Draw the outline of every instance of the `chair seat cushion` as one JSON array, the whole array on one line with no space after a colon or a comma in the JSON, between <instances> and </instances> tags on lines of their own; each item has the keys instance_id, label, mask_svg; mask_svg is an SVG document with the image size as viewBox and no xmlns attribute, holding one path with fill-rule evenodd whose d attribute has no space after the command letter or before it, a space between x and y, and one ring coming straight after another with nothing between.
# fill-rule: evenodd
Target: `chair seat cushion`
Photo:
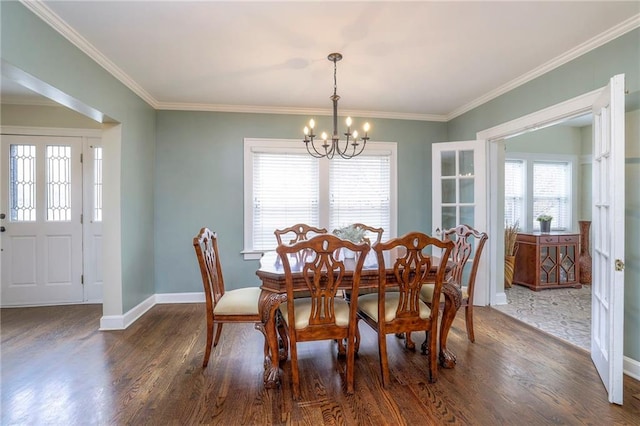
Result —
<instances>
[{"instance_id":1,"label":"chair seat cushion","mask_svg":"<svg viewBox=\"0 0 640 426\"><path fill-rule=\"evenodd\" d=\"M371 294L366 294L358 297L358 309L378 323L378 293L373 293ZM385 322L389 322L395 319L399 301L400 292L386 292L385 299ZM419 300L420 314L420 318L425 319L429 318L431 311L429 307L423 302Z\"/></svg>"},{"instance_id":2,"label":"chair seat cushion","mask_svg":"<svg viewBox=\"0 0 640 426\"><path fill-rule=\"evenodd\" d=\"M220 299L216 304L214 308L214 315L258 315L258 302L261 290L258 286L225 291L224 295Z\"/></svg>"},{"instance_id":3,"label":"chair seat cushion","mask_svg":"<svg viewBox=\"0 0 640 426\"><path fill-rule=\"evenodd\" d=\"M421 289L420 298L426 303L430 304L433 296L434 284L424 284ZM462 296L462 300L468 300L468 294L467 287L461 287ZM443 293L441 293L440 298L440 302L443 303L445 302L445 297Z\"/></svg>"},{"instance_id":4,"label":"chair seat cushion","mask_svg":"<svg viewBox=\"0 0 640 426\"><path fill-rule=\"evenodd\" d=\"M295 324L295 329L305 329L309 324L309 320L312 305L311 298L294 298ZM349 305L345 300L338 298L334 298L334 305L336 326L347 327L349 323ZM289 326L288 311L287 302L281 304L279 308L288 326Z\"/></svg>"}]
</instances>

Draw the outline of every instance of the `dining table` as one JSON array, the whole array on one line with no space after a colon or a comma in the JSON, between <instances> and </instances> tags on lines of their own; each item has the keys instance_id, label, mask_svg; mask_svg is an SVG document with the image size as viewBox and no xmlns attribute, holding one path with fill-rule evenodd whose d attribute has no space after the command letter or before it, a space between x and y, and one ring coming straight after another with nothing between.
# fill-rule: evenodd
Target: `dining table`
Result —
<instances>
[{"instance_id":1,"label":"dining table","mask_svg":"<svg viewBox=\"0 0 640 426\"><path fill-rule=\"evenodd\" d=\"M262 283L259 304L260 322L256 326L265 336L264 354L264 387L269 388L277 387L280 382L280 363L288 358L288 338L282 323L283 319L278 310L280 304L288 300L282 261L274 250L266 253L260 258L260 265L256 273ZM462 296L460 288L447 278L443 283L444 307L439 332L439 363L444 368L454 368L456 361L456 356L447 346L448 333L457 312L461 305ZM365 261L361 274L359 290L363 292L378 291L380 277L375 252L370 252ZM301 272L304 263L300 258L289 259L292 266L294 291L302 294L308 290ZM390 266L385 269L387 286L392 287L396 280L393 268L393 253L385 253L385 264ZM438 258L432 258L432 265L425 284L434 283L439 262ZM344 290L350 290L352 283L352 274L347 273L343 281ZM355 268L355 260L346 258L344 262L347 270ZM405 345L410 349L415 348L410 338L405 338ZM447 265L448 272L452 265L450 261ZM427 348L424 342L422 346L423 351Z\"/></svg>"}]
</instances>

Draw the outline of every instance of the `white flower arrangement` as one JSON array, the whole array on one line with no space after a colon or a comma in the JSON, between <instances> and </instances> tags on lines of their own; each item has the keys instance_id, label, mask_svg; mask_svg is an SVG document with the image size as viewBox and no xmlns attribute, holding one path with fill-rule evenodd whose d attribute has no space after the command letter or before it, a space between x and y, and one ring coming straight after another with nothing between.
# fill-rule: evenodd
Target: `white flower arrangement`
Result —
<instances>
[{"instance_id":1,"label":"white flower arrangement","mask_svg":"<svg viewBox=\"0 0 640 426\"><path fill-rule=\"evenodd\" d=\"M342 239L352 241L350 242L359 243L363 241L366 231L362 228L351 224L351 225L333 230L333 234Z\"/></svg>"}]
</instances>

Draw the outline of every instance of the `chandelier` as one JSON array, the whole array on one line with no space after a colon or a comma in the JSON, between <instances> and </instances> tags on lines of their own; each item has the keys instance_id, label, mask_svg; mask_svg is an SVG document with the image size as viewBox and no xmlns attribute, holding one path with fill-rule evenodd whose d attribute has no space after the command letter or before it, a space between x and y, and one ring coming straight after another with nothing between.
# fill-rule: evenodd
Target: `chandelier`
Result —
<instances>
[{"instance_id":1,"label":"chandelier","mask_svg":"<svg viewBox=\"0 0 640 426\"><path fill-rule=\"evenodd\" d=\"M321 135L322 144L316 147L315 140L316 136L314 133L315 121L311 119L308 125L304 127L304 137L303 141L309 154L316 158L324 158L332 159L336 153L341 157L345 159L350 159L362 153L369 139L368 134L370 127L368 122L363 125L364 135L359 140L357 131L351 131L352 120L350 116L346 118L347 131L343 135L347 138L341 143L337 128L337 117L338 101L341 97L337 95L337 82L336 78L337 62L342 59L341 53L332 53L326 58L334 63L334 90L333 94L330 98L333 103L333 134L330 140L325 131Z\"/></svg>"}]
</instances>

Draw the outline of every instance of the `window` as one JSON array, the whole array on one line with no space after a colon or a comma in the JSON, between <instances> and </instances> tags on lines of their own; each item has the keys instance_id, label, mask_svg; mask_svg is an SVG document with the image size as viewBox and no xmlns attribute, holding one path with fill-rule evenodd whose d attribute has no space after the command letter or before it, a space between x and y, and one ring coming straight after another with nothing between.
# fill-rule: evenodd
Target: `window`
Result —
<instances>
[{"instance_id":1,"label":"window","mask_svg":"<svg viewBox=\"0 0 640 426\"><path fill-rule=\"evenodd\" d=\"M540 225L536 218L542 214L553 216L552 230L562 231L573 229L573 213L576 209L577 201L574 196L577 183L572 171L576 162L575 158L571 156L561 155L548 156L539 154L511 154L505 161L505 224L511 224L519 223L521 229L528 231L540 231Z\"/></svg>"},{"instance_id":2,"label":"window","mask_svg":"<svg viewBox=\"0 0 640 426\"><path fill-rule=\"evenodd\" d=\"M262 139L245 139L244 155L245 191L245 259L259 258L261 252L275 249L276 241L273 231L299 222L331 230L357 221L376 227L383 227L387 238L395 234L396 190L396 143L369 142L364 154L349 160L335 158L331 160L312 158L299 141L268 140Z\"/></svg>"},{"instance_id":3,"label":"window","mask_svg":"<svg viewBox=\"0 0 640 426\"><path fill-rule=\"evenodd\" d=\"M524 212L525 192L525 164L524 160L505 160L505 224L512 225L516 223L522 224L525 223L523 219Z\"/></svg>"},{"instance_id":4,"label":"window","mask_svg":"<svg viewBox=\"0 0 640 426\"><path fill-rule=\"evenodd\" d=\"M570 188L571 166L569 162L533 162L533 213L532 218L534 222L534 229L540 229L539 223L536 219L539 215L544 214L553 216L552 229L566 230L571 228L570 205L570 196L571 192Z\"/></svg>"}]
</instances>

